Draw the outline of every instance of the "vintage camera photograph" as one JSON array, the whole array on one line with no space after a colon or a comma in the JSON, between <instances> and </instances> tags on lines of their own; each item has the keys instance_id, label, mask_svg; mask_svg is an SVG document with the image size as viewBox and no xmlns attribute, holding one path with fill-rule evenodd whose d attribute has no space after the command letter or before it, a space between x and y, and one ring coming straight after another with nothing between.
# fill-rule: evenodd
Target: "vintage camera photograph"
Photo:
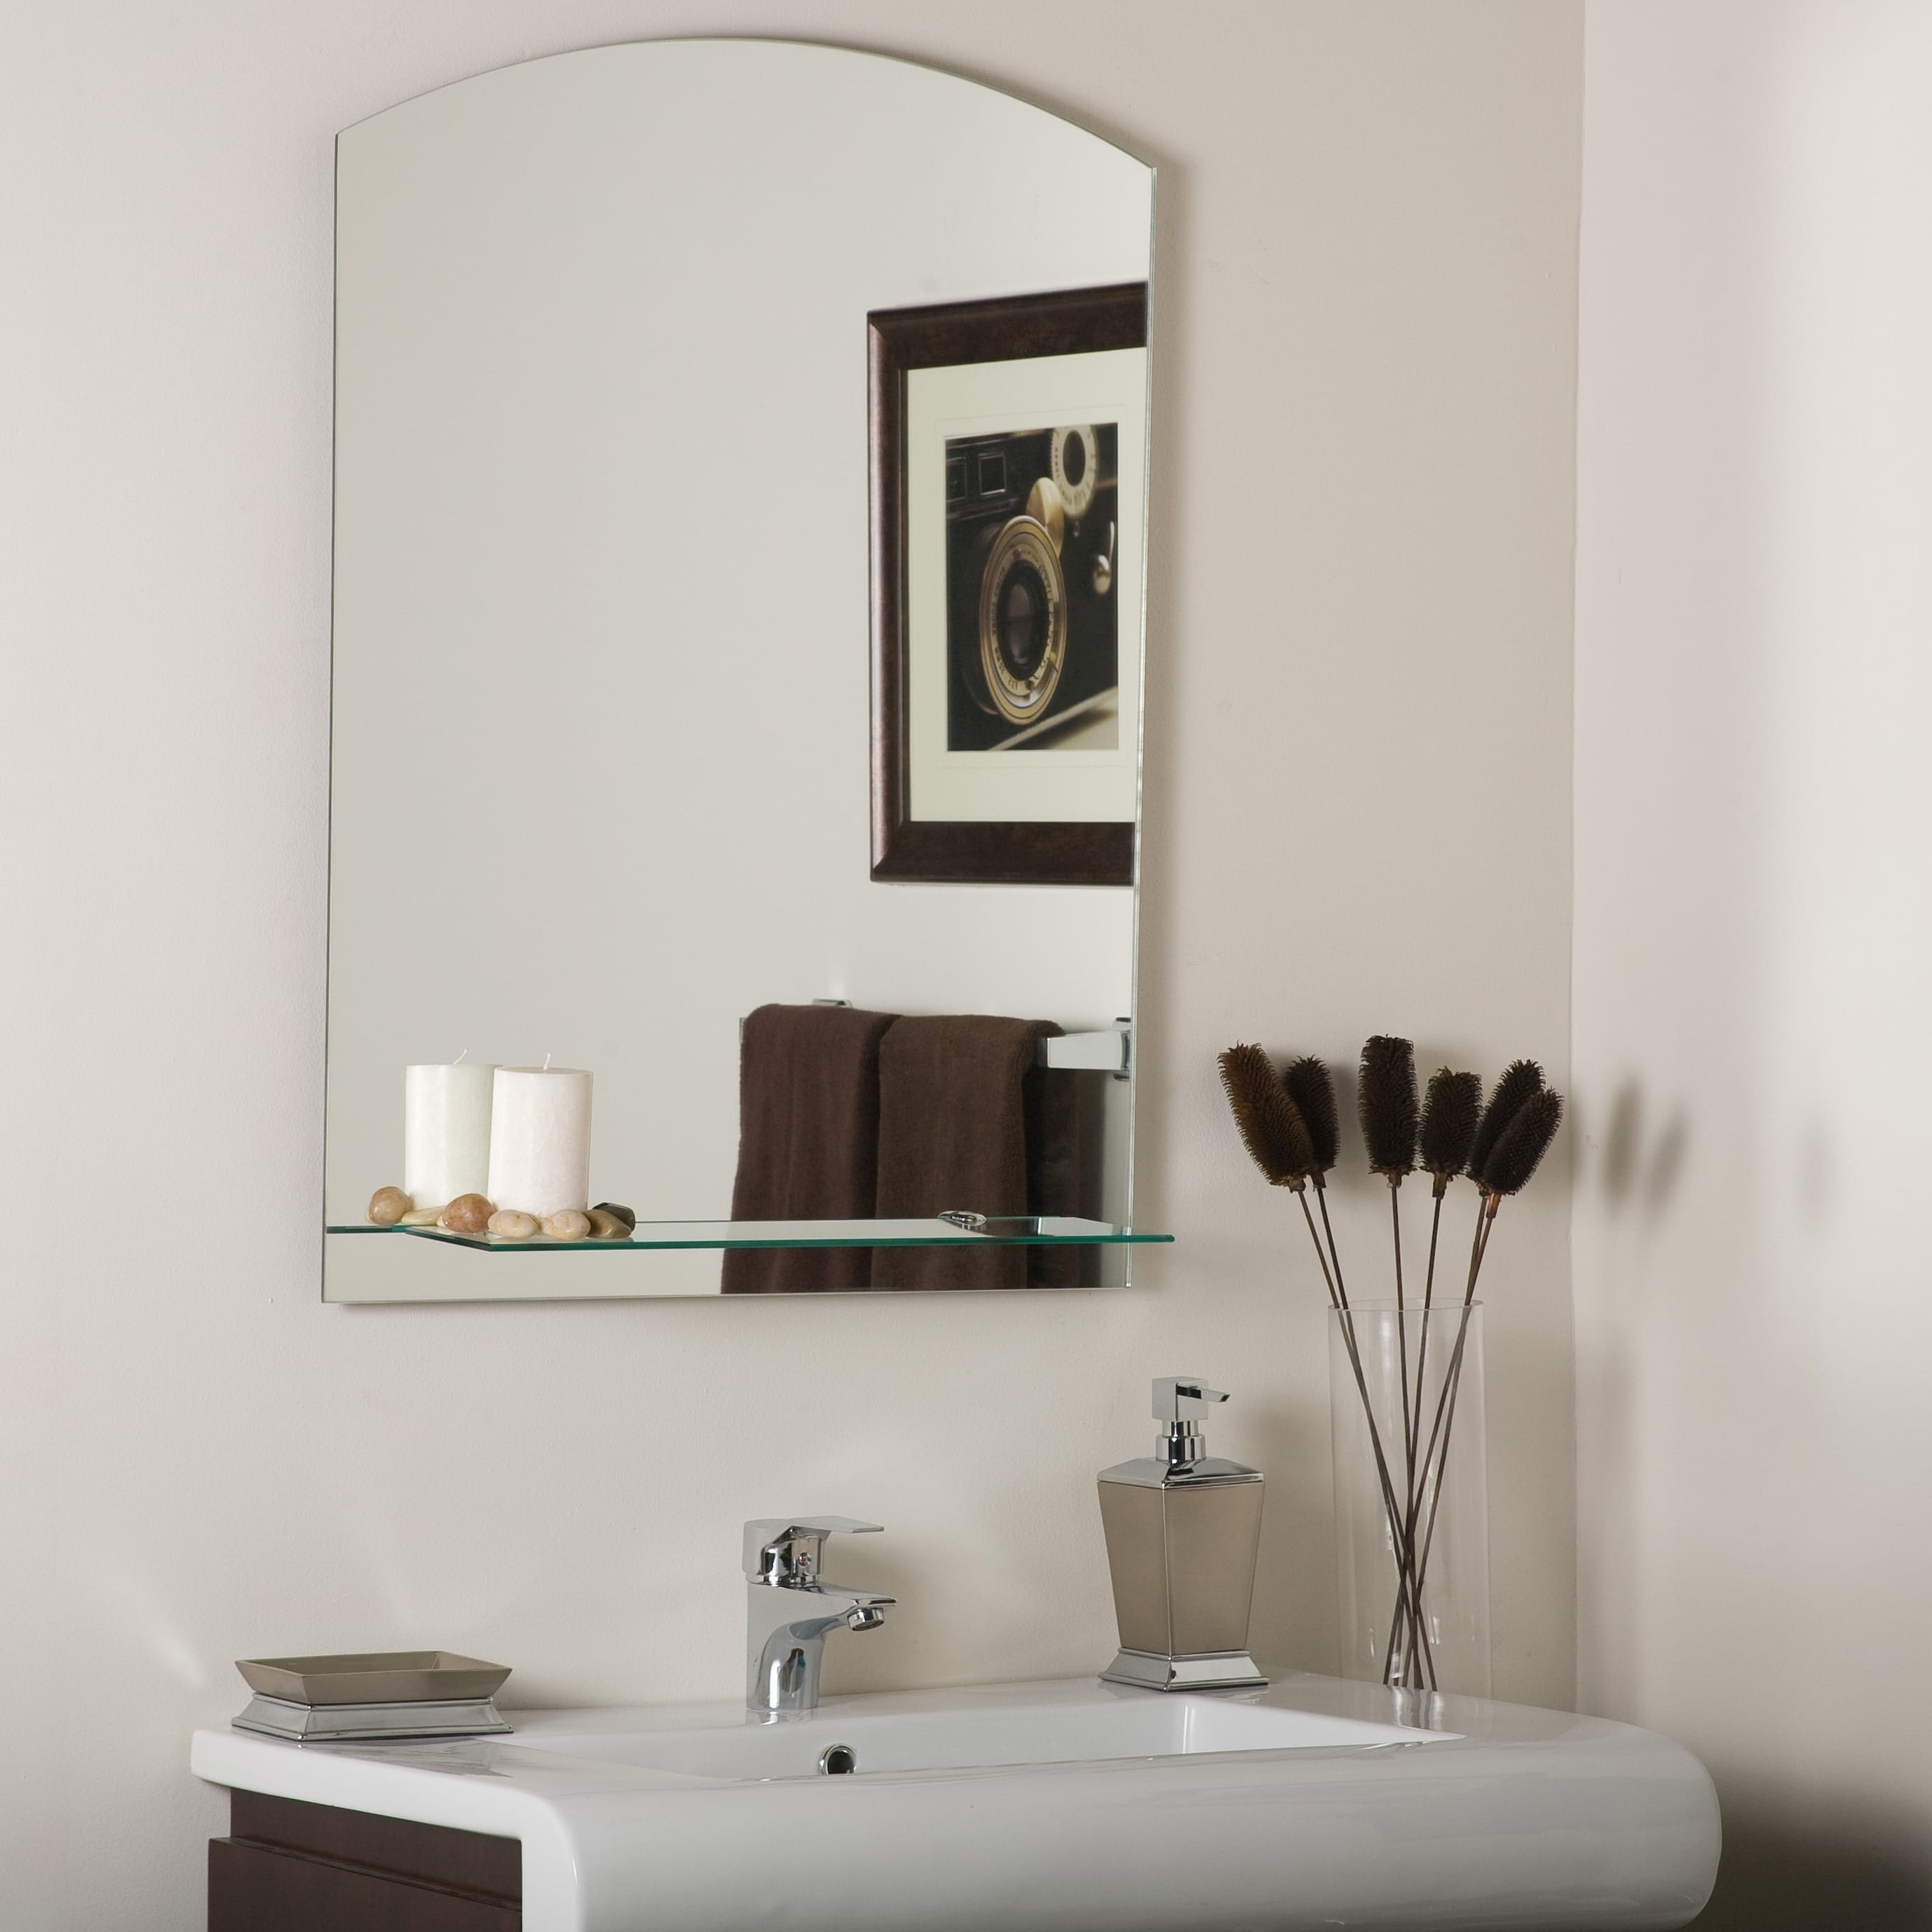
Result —
<instances>
[{"instance_id":1,"label":"vintage camera photograph","mask_svg":"<svg viewBox=\"0 0 1932 1932\"><path fill-rule=\"evenodd\" d=\"M1126 886L1136 880L1146 521L1147 285L1134 281L868 313L871 536L871 878L878 881Z\"/></svg>"},{"instance_id":2,"label":"vintage camera photograph","mask_svg":"<svg viewBox=\"0 0 1932 1932\"><path fill-rule=\"evenodd\" d=\"M1114 749L1118 746L1119 623L1114 586L1118 538L1118 424L1072 424L952 440L945 443L948 750Z\"/></svg>"}]
</instances>

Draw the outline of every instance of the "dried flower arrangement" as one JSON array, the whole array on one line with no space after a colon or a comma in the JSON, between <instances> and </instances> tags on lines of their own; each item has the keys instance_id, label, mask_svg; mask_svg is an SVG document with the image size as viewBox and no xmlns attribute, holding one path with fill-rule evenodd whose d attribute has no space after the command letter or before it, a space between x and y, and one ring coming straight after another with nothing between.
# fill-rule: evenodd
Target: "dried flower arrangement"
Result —
<instances>
[{"instance_id":1,"label":"dried flower arrangement","mask_svg":"<svg viewBox=\"0 0 1932 1932\"><path fill-rule=\"evenodd\" d=\"M1365 1377L1326 1196L1326 1178L1340 1158L1340 1118L1334 1082L1326 1064L1314 1055L1292 1059L1281 1072L1259 1046L1237 1045L1220 1054L1220 1075L1240 1138L1267 1180L1297 1196L1342 1334L1366 1421L1397 1574L1395 1601L1384 1666L1384 1681L1412 1688L1436 1688L1424 1594L1451 1442L1472 1310L1489 1243L1502 1202L1520 1192L1535 1172L1559 1128L1564 1104L1535 1062L1520 1059L1506 1068L1484 1103L1478 1076L1441 1068L1419 1096L1412 1042L1378 1034L1364 1043L1360 1062L1358 1111L1370 1169L1388 1184L1401 1382L1401 1442L1389 1453ZM1466 1174L1479 1196L1456 1342L1425 1432L1424 1389L1444 1202L1453 1181ZM1419 1301L1406 1292L1400 1193L1403 1179L1419 1168L1432 1176L1432 1202L1427 1258ZM1412 1376L1407 1318L1412 1307L1420 1314Z\"/></svg>"}]
</instances>

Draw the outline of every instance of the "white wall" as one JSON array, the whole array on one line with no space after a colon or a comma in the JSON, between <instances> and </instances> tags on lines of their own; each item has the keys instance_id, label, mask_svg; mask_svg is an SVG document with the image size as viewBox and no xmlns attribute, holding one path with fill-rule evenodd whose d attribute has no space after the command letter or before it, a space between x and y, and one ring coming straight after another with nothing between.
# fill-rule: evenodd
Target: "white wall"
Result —
<instances>
[{"instance_id":1,"label":"white wall","mask_svg":"<svg viewBox=\"0 0 1932 1932\"><path fill-rule=\"evenodd\" d=\"M1922 1196L1932 1142L1932 1041L1923 1021L1932 962L1932 764L1925 754L1932 637L1932 13L1912 1L1622 0L1589 9L1586 63L1577 605L1575 1082L1586 1100L1576 1219L1582 1696L1590 1707L1658 1726L1700 1753L1716 1774L1726 1811L1726 1868L1709 1922L1758 1928L1932 1925L1932 1693L1924 1666L1932 1570L1924 1538L1932 1322Z\"/></svg>"},{"instance_id":2,"label":"white wall","mask_svg":"<svg viewBox=\"0 0 1932 1932\"><path fill-rule=\"evenodd\" d=\"M1215 1088L1214 1052L1244 1034L1345 1057L1370 1029L1413 1030L1427 1059L1540 1053L1564 1079L1568 1036L1571 422L1580 17L1571 4L1223 4L599 0L337 0L328 5L17 2L0 14L0 1499L8 1583L0 1595L0 1918L23 1932L190 1932L221 1802L184 1771L187 1732L236 1708L237 1655L437 1641L507 1660L526 1701L734 1695L740 1672L739 1520L790 1504L872 1515L892 1532L849 1562L904 1600L898 1619L828 1664L841 1685L1090 1670L1112 1643L1092 1474L1145 1441L1145 1378L1197 1367L1238 1391L1218 1442L1270 1474L1256 1642L1276 1660L1327 1664L1334 1622L1321 1292L1274 1198L1242 1167ZM317 1300L328 460L330 137L342 124L451 77L572 44L724 27L818 34L945 62L1094 123L1161 166L1141 1205L1181 1240L1126 1296L344 1310ZM1568 1218L1559 1178L1513 1215L1490 1265L1498 1690L1560 1705L1573 1688ZM1344 1231L1367 1264L1379 1202L1358 1189Z\"/></svg>"}]
</instances>

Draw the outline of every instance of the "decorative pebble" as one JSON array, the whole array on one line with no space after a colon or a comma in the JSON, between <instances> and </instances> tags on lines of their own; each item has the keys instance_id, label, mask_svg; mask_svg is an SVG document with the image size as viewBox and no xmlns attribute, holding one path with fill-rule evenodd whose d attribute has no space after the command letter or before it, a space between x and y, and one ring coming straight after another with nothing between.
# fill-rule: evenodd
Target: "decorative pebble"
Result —
<instances>
[{"instance_id":1,"label":"decorative pebble","mask_svg":"<svg viewBox=\"0 0 1932 1932\"><path fill-rule=\"evenodd\" d=\"M458 1196L442 1209L436 1225L449 1232L466 1234L481 1233L486 1228L494 1211L492 1204L482 1194L470 1193Z\"/></svg>"},{"instance_id":2,"label":"decorative pebble","mask_svg":"<svg viewBox=\"0 0 1932 1932\"><path fill-rule=\"evenodd\" d=\"M554 1239L574 1242L586 1238L592 1230L590 1216L583 1210L567 1208L544 1219L542 1224L543 1233Z\"/></svg>"},{"instance_id":3,"label":"decorative pebble","mask_svg":"<svg viewBox=\"0 0 1932 1932\"><path fill-rule=\"evenodd\" d=\"M368 1220L379 1226L392 1226L398 1224L414 1205L410 1196L401 1190L392 1185L379 1188L372 1196L368 1210Z\"/></svg>"},{"instance_id":4,"label":"decorative pebble","mask_svg":"<svg viewBox=\"0 0 1932 1932\"><path fill-rule=\"evenodd\" d=\"M594 1215L601 1212L614 1217L622 1223L627 1234L634 1232L638 1217L634 1210L627 1206L607 1201L596 1204L590 1211Z\"/></svg>"},{"instance_id":5,"label":"decorative pebble","mask_svg":"<svg viewBox=\"0 0 1932 1932\"><path fill-rule=\"evenodd\" d=\"M412 1210L401 1215L400 1225L406 1228L432 1226L436 1225L443 1210L440 1206Z\"/></svg>"},{"instance_id":6,"label":"decorative pebble","mask_svg":"<svg viewBox=\"0 0 1932 1932\"><path fill-rule=\"evenodd\" d=\"M616 1215L604 1208L598 1208L590 1210L587 1217L590 1238L598 1240L621 1240L628 1238L633 1228Z\"/></svg>"},{"instance_id":7,"label":"decorative pebble","mask_svg":"<svg viewBox=\"0 0 1932 1932\"><path fill-rule=\"evenodd\" d=\"M538 1222L536 1216L518 1210L500 1210L488 1217L488 1230L493 1235L507 1239L521 1240L532 1237L538 1232Z\"/></svg>"}]
</instances>

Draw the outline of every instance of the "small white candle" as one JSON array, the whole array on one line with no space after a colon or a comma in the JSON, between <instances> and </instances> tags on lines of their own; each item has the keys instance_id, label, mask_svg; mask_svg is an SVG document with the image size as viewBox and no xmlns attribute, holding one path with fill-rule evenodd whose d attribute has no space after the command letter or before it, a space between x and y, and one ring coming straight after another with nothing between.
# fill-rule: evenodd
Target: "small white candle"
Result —
<instances>
[{"instance_id":1,"label":"small white candle","mask_svg":"<svg viewBox=\"0 0 1932 1932\"><path fill-rule=\"evenodd\" d=\"M588 1203L592 1075L580 1069L498 1067L495 1073L490 1138L488 1196L496 1207L544 1216L570 1208L584 1209Z\"/></svg>"},{"instance_id":2,"label":"small white candle","mask_svg":"<svg viewBox=\"0 0 1932 1932\"><path fill-rule=\"evenodd\" d=\"M417 1208L441 1208L464 1193L483 1192L488 1180L494 1065L459 1063L412 1065L406 1068L404 1190Z\"/></svg>"}]
</instances>

